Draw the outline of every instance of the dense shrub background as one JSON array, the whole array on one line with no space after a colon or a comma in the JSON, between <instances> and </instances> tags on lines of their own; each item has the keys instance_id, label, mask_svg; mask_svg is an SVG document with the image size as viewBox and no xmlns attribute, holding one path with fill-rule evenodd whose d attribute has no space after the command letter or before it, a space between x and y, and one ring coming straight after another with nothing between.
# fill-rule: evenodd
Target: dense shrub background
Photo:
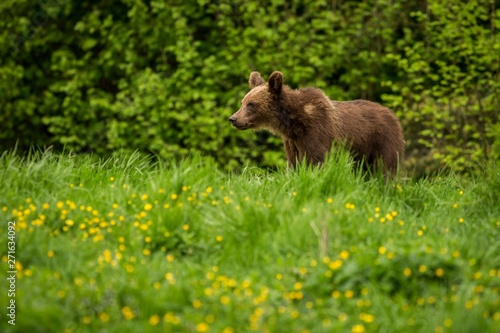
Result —
<instances>
[{"instance_id":1,"label":"dense shrub background","mask_svg":"<svg viewBox=\"0 0 500 333\"><path fill-rule=\"evenodd\" d=\"M284 72L287 83L293 87L316 86L324 89L331 98L341 100L363 98L382 102L392 108L402 120L407 144L407 165L418 173L432 171L446 164L459 171L472 171L487 159L500 160L500 74L499 5L493 0L442 0L290 1L173 1L113 0L91 1L52 0L18 0L0 2L0 148L11 148L17 143L22 151L33 145L66 147L78 152L93 152L99 155L108 155L120 150L138 150L155 153L166 159L178 158L193 150L214 156L220 164L230 169L251 161L261 166L285 165L280 140L265 133L239 132L229 126L227 119L237 108L247 89L247 78L250 70L259 70L265 77L275 69Z\"/></svg>"}]
</instances>

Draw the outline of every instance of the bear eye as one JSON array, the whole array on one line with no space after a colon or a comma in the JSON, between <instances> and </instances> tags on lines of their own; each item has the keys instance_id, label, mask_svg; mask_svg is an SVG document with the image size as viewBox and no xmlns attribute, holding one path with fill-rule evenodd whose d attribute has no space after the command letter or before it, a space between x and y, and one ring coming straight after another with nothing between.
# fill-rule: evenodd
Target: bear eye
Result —
<instances>
[{"instance_id":1,"label":"bear eye","mask_svg":"<svg viewBox=\"0 0 500 333\"><path fill-rule=\"evenodd\" d=\"M252 102L249 102L247 105L247 107L252 108L256 105Z\"/></svg>"}]
</instances>

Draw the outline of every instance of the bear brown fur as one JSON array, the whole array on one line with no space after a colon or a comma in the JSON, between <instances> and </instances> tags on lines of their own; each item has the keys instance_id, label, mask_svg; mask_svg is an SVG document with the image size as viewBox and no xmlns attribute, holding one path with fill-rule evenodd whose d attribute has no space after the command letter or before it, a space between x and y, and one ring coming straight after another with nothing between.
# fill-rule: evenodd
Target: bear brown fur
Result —
<instances>
[{"instance_id":1,"label":"bear brown fur","mask_svg":"<svg viewBox=\"0 0 500 333\"><path fill-rule=\"evenodd\" d=\"M314 88L306 88L294 90L284 84L283 73L276 71L270 75L267 84L258 72L251 72L249 80L250 90L243 99L241 108L229 118L230 123L239 130L254 129L265 129L280 136L283 140L289 166L293 167L305 158L308 164L322 164L333 143L346 143L357 162L363 160L371 167L377 166L380 161L384 172L395 173L398 167L398 161L403 155L405 143L400 124L396 116L387 108L379 104L364 100L344 101L334 101L329 99L322 90Z\"/></svg>"}]
</instances>

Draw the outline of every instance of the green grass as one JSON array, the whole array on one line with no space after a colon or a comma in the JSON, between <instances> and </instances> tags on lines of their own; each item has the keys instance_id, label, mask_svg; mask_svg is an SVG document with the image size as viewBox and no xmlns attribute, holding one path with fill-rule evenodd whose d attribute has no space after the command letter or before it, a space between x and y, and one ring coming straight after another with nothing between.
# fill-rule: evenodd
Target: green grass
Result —
<instances>
[{"instance_id":1,"label":"green grass","mask_svg":"<svg viewBox=\"0 0 500 333\"><path fill-rule=\"evenodd\" d=\"M156 163L138 154L100 161L87 157L36 153L22 159L9 152L0 157L0 248L3 276L7 276L7 221L16 221L16 326L9 325L7 316L1 315L0 332L334 332L498 332L500 328L500 170L492 166L485 168L483 176L475 178L448 174L416 181L402 180L387 183L357 175L345 154L334 154L322 169L268 172L251 166L236 174L223 173L208 159L193 156L178 164ZM6 279L2 277L0 301L4 314L9 300Z\"/></svg>"}]
</instances>

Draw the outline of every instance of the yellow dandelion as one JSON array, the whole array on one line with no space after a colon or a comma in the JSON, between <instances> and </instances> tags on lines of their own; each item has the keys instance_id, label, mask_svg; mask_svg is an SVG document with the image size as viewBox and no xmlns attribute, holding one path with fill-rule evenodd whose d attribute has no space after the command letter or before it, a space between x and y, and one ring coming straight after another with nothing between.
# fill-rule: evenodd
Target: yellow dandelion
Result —
<instances>
[{"instance_id":1,"label":"yellow dandelion","mask_svg":"<svg viewBox=\"0 0 500 333\"><path fill-rule=\"evenodd\" d=\"M353 326L351 332L354 333L364 333L366 331L364 325L360 324L358 324Z\"/></svg>"},{"instance_id":2,"label":"yellow dandelion","mask_svg":"<svg viewBox=\"0 0 500 333\"><path fill-rule=\"evenodd\" d=\"M297 196L297 192L293 191L292 194L292 196Z\"/></svg>"},{"instance_id":3,"label":"yellow dandelion","mask_svg":"<svg viewBox=\"0 0 500 333\"><path fill-rule=\"evenodd\" d=\"M421 273L425 273L427 270L427 266L425 265L420 265L419 268L419 272Z\"/></svg>"},{"instance_id":4,"label":"yellow dandelion","mask_svg":"<svg viewBox=\"0 0 500 333\"><path fill-rule=\"evenodd\" d=\"M144 210L148 211L152 209L153 205L152 207L152 204L149 203L145 204L144 209Z\"/></svg>"},{"instance_id":5,"label":"yellow dandelion","mask_svg":"<svg viewBox=\"0 0 500 333\"><path fill-rule=\"evenodd\" d=\"M167 262L173 262L174 260L174 256L172 254L168 254L166 257Z\"/></svg>"},{"instance_id":6,"label":"yellow dandelion","mask_svg":"<svg viewBox=\"0 0 500 333\"><path fill-rule=\"evenodd\" d=\"M436 268L435 275L438 277L442 277L444 274L444 270L442 268L438 268L437 270Z\"/></svg>"},{"instance_id":7,"label":"yellow dandelion","mask_svg":"<svg viewBox=\"0 0 500 333\"><path fill-rule=\"evenodd\" d=\"M278 280L282 280L283 276L281 273L277 273L276 275L276 279Z\"/></svg>"},{"instance_id":8,"label":"yellow dandelion","mask_svg":"<svg viewBox=\"0 0 500 333\"><path fill-rule=\"evenodd\" d=\"M384 246L380 246L378 250L379 254L383 255L384 254L385 254L387 250L386 249Z\"/></svg>"},{"instance_id":9,"label":"yellow dandelion","mask_svg":"<svg viewBox=\"0 0 500 333\"><path fill-rule=\"evenodd\" d=\"M354 292L351 290L347 290L344 294L344 296L348 299L352 298L354 296Z\"/></svg>"},{"instance_id":10,"label":"yellow dandelion","mask_svg":"<svg viewBox=\"0 0 500 333\"><path fill-rule=\"evenodd\" d=\"M294 289L297 290L303 289L302 288L302 283L300 282L296 282L294 285Z\"/></svg>"},{"instance_id":11,"label":"yellow dandelion","mask_svg":"<svg viewBox=\"0 0 500 333\"><path fill-rule=\"evenodd\" d=\"M178 195L174 193L172 195L171 193L171 198L172 200L176 200L178 197Z\"/></svg>"},{"instance_id":12,"label":"yellow dandelion","mask_svg":"<svg viewBox=\"0 0 500 333\"><path fill-rule=\"evenodd\" d=\"M105 313L106 312L101 312L99 315L99 319L103 322L108 322L110 318L109 314Z\"/></svg>"},{"instance_id":13,"label":"yellow dandelion","mask_svg":"<svg viewBox=\"0 0 500 333\"><path fill-rule=\"evenodd\" d=\"M224 295L225 296L221 296L220 300L221 304L222 304L226 305L230 303L230 298L228 296Z\"/></svg>"},{"instance_id":14,"label":"yellow dandelion","mask_svg":"<svg viewBox=\"0 0 500 333\"><path fill-rule=\"evenodd\" d=\"M148 195L146 194L143 194L143 196L142 194L140 198L142 198L140 199L144 201L148 199ZM134 198L134 195L133 196Z\"/></svg>"},{"instance_id":15,"label":"yellow dandelion","mask_svg":"<svg viewBox=\"0 0 500 333\"><path fill-rule=\"evenodd\" d=\"M135 316L135 314L133 310L128 306L124 306L121 310L122 314L126 320L130 320L134 318Z\"/></svg>"},{"instance_id":16,"label":"yellow dandelion","mask_svg":"<svg viewBox=\"0 0 500 333\"><path fill-rule=\"evenodd\" d=\"M47 253L47 256L50 258L54 257L54 251L53 250L49 250Z\"/></svg>"},{"instance_id":17,"label":"yellow dandelion","mask_svg":"<svg viewBox=\"0 0 500 333\"><path fill-rule=\"evenodd\" d=\"M199 332L207 332L209 329L209 325L207 323L203 322L196 325L196 331Z\"/></svg>"},{"instance_id":18,"label":"yellow dandelion","mask_svg":"<svg viewBox=\"0 0 500 333\"><path fill-rule=\"evenodd\" d=\"M459 223L463 223L464 221L464 220L461 216L458 221Z\"/></svg>"},{"instance_id":19,"label":"yellow dandelion","mask_svg":"<svg viewBox=\"0 0 500 333\"><path fill-rule=\"evenodd\" d=\"M403 272L403 274L407 277L408 277L412 274L412 270L409 268L405 268Z\"/></svg>"},{"instance_id":20,"label":"yellow dandelion","mask_svg":"<svg viewBox=\"0 0 500 333\"><path fill-rule=\"evenodd\" d=\"M332 203L333 201L333 199L332 198L328 198L327 201L327 203Z\"/></svg>"},{"instance_id":21,"label":"yellow dandelion","mask_svg":"<svg viewBox=\"0 0 500 333\"><path fill-rule=\"evenodd\" d=\"M112 256L111 251L107 250L104 250L103 253L104 259L106 262L110 262L112 260Z\"/></svg>"},{"instance_id":22,"label":"yellow dandelion","mask_svg":"<svg viewBox=\"0 0 500 333\"><path fill-rule=\"evenodd\" d=\"M183 230L186 231L188 231L190 227L188 224L184 224L183 226Z\"/></svg>"},{"instance_id":23,"label":"yellow dandelion","mask_svg":"<svg viewBox=\"0 0 500 333\"><path fill-rule=\"evenodd\" d=\"M343 264L341 260L337 260L330 262L328 265L331 270L335 270L339 269L342 265Z\"/></svg>"},{"instance_id":24,"label":"yellow dandelion","mask_svg":"<svg viewBox=\"0 0 500 333\"><path fill-rule=\"evenodd\" d=\"M359 315L359 319L367 323L371 323L375 320L375 316L371 314L362 313Z\"/></svg>"},{"instance_id":25,"label":"yellow dandelion","mask_svg":"<svg viewBox=\"0 0 500 333\"><path fill-rule=\"evenodd\" d=\"M348 259L349 255L349 252L345 250L343 250L342 252L341 250L340 257L345 260Z\"/></svg>"},{"instance_id":26,"label":"yellow dandelion","mask_svg":"<svg viewBox=\"0 0 500 333\"><path fill-rule=\"evenodd\" d=\"M223 240L223 236L219 235L216 236L216 241L218 242L222 242Z\"/></svg>"},{"instance_id":27,"label":"yellow dandelion","mask_svg":"<svg viewBox=\"0 0 500 333\"><path fill-rule=\"evenodd\" d=\"M77 277L72 281L74 282L76 286L80 287L83 286L84 280L81 278Z\"/></svg>"},{"instance_id":28,"label":"yellow dandelion","mask_svg":"<svg viewBox=\"0 0 500 333\"><path fill-rule=\"evenodd\" d=\"M206 188L206 192L209 193L211 193L213 190L211 186L210 186Z\"/></svg>"},{"instance_id":29,"label":"yellow dandelion","mask_svg":"<svg viewBox=\"0 0 500 333\"><path fill-rule=\"evenodd\" d=\"M149 324L152 326L156 326L160 321L160 317L159 316L155 314L156 315L151 316L149 320Z\"/></svg>"},{"instance_id":30,"label":"yellow dandelion","mask_svg":"<svg viewBox=\"0 0 500 333\"><path fill-rule=\"evenodd\" d=\"M110 181L112 182L116 179L114 177L110 177Z\"/></svg>"},{"instance_id":31,"label":"yellow dandelion","mask_svg":"<svg viewBox=\"0 0 500 333\"><path fill-rule=\"evenodd\" d=\"M194 301L193 299L192 306L197 309L201 307L202 306L202 302L199 300L195 299Z\"/></svg>"}]
</instances>

